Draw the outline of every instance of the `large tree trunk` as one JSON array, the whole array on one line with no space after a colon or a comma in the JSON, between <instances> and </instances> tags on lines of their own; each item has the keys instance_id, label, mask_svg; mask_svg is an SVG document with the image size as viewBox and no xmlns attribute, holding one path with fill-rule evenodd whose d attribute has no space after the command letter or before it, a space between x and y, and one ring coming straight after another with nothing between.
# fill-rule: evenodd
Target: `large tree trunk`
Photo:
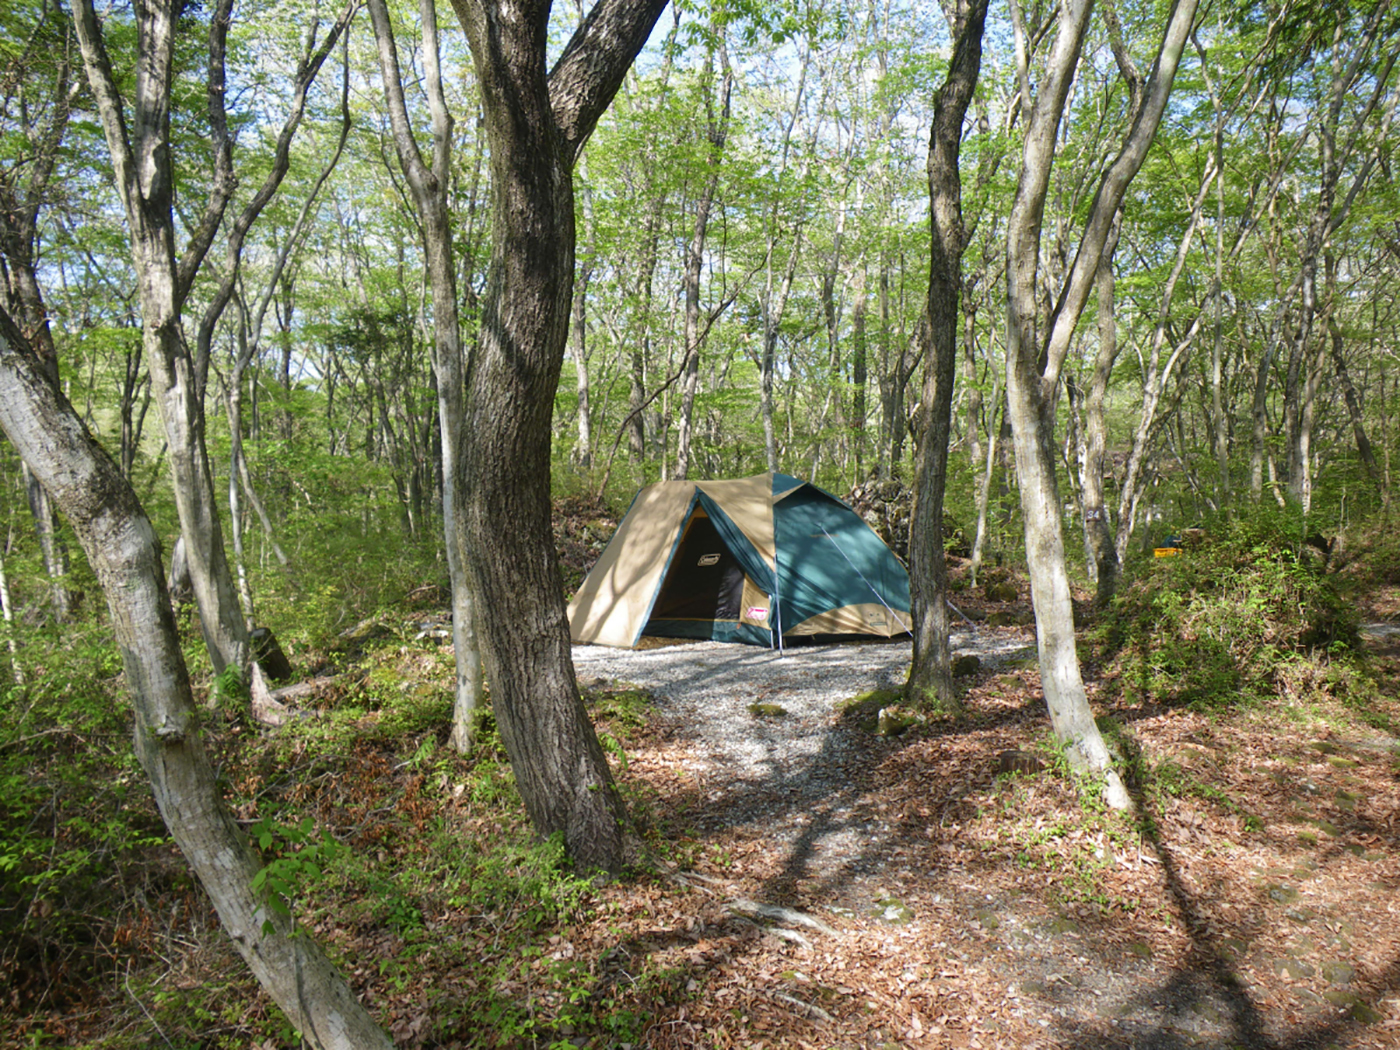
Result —
<instances>
[{"instance_id":1,"label":"large tree trunk","mask_svg":"<svg viewBox=\"0 0 1400 1050\"><path fill-rule=\"evenodd\" d=\"M952 679L947 596L947 576L942 525L952 410L952 391L957 364L959 333L958 312L966 232L963 227L959 154L964 119L979 77L987 0L960 0L948 14L955 45L946 80L936 96L928 162L931 223L931 247L924 374L925 425L918 452L918 472L910 531L910 551L914 630L913 660L905 691L911 700L926 702L955 713L962 709Z\"/></svg>"},{"instance_id":2,"label":"large tree trunk","mask_svg":"<svg viewBox=\"0 0 1400 1050\"><path fill-rule=\"evenodd\" d=\"M551 528L550 477L551 416L565 350L573 278L575 223L571 166L665 5L663 0L601 0L582 23L551 73L546 74L549 4L529 0L453 0L473 54L490 147L494 211L488 285L482 306L480 336L467 370L462 476L465 485L471 574L486 641L485 660L494 710L522 798L539 834L562 833L567 850L579 866L619 870L627 864L632 845L610 769L583 706L572 669L569 630Z\"/></svg>"},{"instance_id":3,"label":"large tree trunk","mask_svg":"<svg viewBox=\"0 0 1400 1050\"><path fill-rule=\"evenodd\" d=\"M45 379L8 318L0 317L0 425L70 521L105 593L136 716L135 745L167 827L207 891L229 936L264 988L313 1047L340 1050L366 1050L393 1046L307 932L268 909L251 884L262 865L222 803L215 773L203 748L192 694L161 569L158 539L130 486L57 390Z\"/></svg>"},{"instance_id":4,"label":"large tree trunk","mask_svg":"<svg viewBox=\"0 0 1400 1050\"><path fill-rule=\"evenodd\" d=\"M1063 744L1072 767L1104 776L1108 804L1120 808L1131 805L1092 716L1079 665L1055 471L1054 418L1061 371L1075 328L1091 290L1116 212L1155 135L1195 12L1196 0L1176 0L1143 107L1120 152L1103 177L1068 277L1056 296L1043 343L1037 333L1037 275L1042 217L1051 174L1056 136L1078 60L1090 9L1089 0L1068 0L1060 9L1058 30L1039 95L1032 106L1025 133L1018 185L1007 228L1007 407L1013 429L1043 688L1054 731Z\"/></svg>"}]
</instances>

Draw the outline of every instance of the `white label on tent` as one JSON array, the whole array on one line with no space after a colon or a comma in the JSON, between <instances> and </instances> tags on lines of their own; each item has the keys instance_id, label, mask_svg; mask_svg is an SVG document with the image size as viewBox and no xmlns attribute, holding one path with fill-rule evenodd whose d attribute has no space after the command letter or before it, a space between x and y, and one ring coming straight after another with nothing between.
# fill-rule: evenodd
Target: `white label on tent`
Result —
<instances>
[{"instance_id":1,"label":"white label on tent","mask_svg":"<svg viewBox=\"0 0 1400 1050\"><path fill-rule=\"evenodd\" d=\"M748 618L755 620L761 621L767 618L769 611L767 607L748 607L747 614Z\"/></svg>"},{"instance_id":2,"label":"white label on tent","mask_svg":"<svg viewBox=\"0 0 1400 1050\"><path fill-rule=\"evenodd\" d=\"M721 555L716 553L703 555L698 561L698 565L702 567L706 567L715 565L719 563Z\"/></svg>"}]
</instances>

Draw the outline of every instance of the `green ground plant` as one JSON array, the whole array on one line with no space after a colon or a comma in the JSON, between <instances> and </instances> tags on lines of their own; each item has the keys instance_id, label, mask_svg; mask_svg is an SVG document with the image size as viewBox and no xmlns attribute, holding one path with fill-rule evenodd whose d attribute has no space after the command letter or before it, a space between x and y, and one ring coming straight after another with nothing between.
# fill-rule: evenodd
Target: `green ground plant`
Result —
<instances>
[{"instance_id":1,"label":"green ground plant","mask_svg":"<svg viewBox=\"0 0 1400 1050\"><path fill-rule=\"evenodd\" d=\"M1264 515L1215 524L1205 530L1206 537L1177 557L1141 562L1096 636L1113 681L1129 701L1179 703L1209 706L1264 702L1281 695L1294 700L1337 681L1339 672L1323 670L1347 663L1358 645L1358 616L1294 525L1276 515Z\"/></svg>"}]
</instances>

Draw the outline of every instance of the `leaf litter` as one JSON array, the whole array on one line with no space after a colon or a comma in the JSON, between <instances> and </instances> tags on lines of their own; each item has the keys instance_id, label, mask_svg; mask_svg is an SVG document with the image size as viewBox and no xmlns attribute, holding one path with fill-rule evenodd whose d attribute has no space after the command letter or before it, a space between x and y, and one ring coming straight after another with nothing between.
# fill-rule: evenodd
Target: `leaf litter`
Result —
<instances>
[{"instance_id":1,"label":"leaf litter","mask_svg":"<svg viewBox=\"0 0 1400 1050\"><path fill-rule=\"evenodd\" d=\"M576 650L579 675L601 733L621 743L613 756L619 783L658 860L658 873L585 887L570 905L539 913L513 881L536 877L525 854L509 852L529 835L501 752L419 761L443 727L384 722L388 706L359 718L357 739L295 746L273 758L244 733L229 734L222 757L246 819L272 796L316 818L319 831L351 846L361 867L356 880L319 886L300 912L400 1046L777 1047L1391 1047L1399 1045L1400 771L1394 738L1334 701L1229 710L1130 705L1089 667L1091 691L1131 769L1136 815L1110 815L1064 769L1050 740L1029 629L978 627L957 637L958 649L985 657L966 686L967 718L916 723L899 736L880 736L849 700L900 683L908 660L907 643L816 647L779 655L737 646L661 645L635 652ZM144 923L108 946L114 960L161 959L146 983L89 995L83 1005L20 1016L0 1045L29 1045L37 1031L97 1045L160 1043L177 1011L203 1046L279 1045L274 1010L244 971L206 906L185 895L177 923ZM500 856L492 892L454 897L443 889L455 872ZM399 672L433 674L440 663L390 645ZM318 698L323 710L356 701L358 682ZM191 1016L211 991L228 1009L200 1022ZM1400 668L1380 654L1392 698ZM758 701L783 707L782 718L752 714ZM1035 759L1004 773L1007 752ZM464 844L461 856L443 856L444 841ZM1380 713L1400 717L1395 700L1381 700Z\"/></svg>"}]
</instances>

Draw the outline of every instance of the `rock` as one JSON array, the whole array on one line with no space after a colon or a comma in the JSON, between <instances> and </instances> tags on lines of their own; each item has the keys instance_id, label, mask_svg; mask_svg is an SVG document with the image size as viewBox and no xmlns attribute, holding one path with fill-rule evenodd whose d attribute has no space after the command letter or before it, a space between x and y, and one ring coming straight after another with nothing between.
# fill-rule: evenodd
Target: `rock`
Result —
<instances>
[{"instance_id":1,"label":"rock","mask_svg":"<svg viewBox=\"0 0 1400 1050\"><path fill-rule=\"evenodd\" d=\"M1330 961L1322 964L1321 971L1323 977L1329 984L1343 987L1351 984L1355 977L1355 968L1344 961Z\"/></svg>"},{"instance_id":2,"label":"rock","mask_svg":"<svg viewBox=\"0 0 1400 1050\"><path fill-rule=\"evenodd\" d=\"M351 645L362 644L368 641L390 636L393 632L387 625L377 618L371 618L362 621L352 627L342 631L338 637Z\"/></svg>"},{"instance_id":3,"label":"rock","mask_svg":"<svg viewBox=\"0 0 1400 1050\"><path fill-rule=\"evenodd\" d=\"M1000 627L1026 626L1034 623L1033 613L1021 610L1003 610L989 614L986 621L988 626Z\"/></svg>"},{"instance_id":4,"label":"rock","mask_svg":"<svg viewBox=\"0 0 1400 1050\"><path fill-rule=\"evenodd\" d=\"M767 717L782 717L788 714L787 710L780 705L769 703L756 703L749 704L748 708L749 712L756 717L764 718Z\"/></svg>"},{"instance_id":5,"label":"rock","mask_svg":"<svg viewBox=\"0 0 1400 1050\"><path fill-rule=\"evenodd\" d=\"M1294 958L1282 958L1274 961L1272 968L1277 975L1294 980L1298 980L1312 977L1316 972L1312 966L1302 960Z\"/></svg>"},{"instance_id":6,"label":"rock","mask_svg":"<svg viewBox=\"0 0 1400 1050\"><path fill-rule=\"evenodd\" d=\"M955 657L952 664L952 672L954 677L964 677L975 675L982 668L982 661L978 656L971 654L966 654Z\"/></svg>"},{"instance_id":7,"label":"rock","mask_svg":"<svg viewBox=\"0 0 1400 1050\"><path fill-rule=\"evenodd\" d=\"M983 594L987 601L1008 603L1016 601L1019 596L1019 592L1015 585L1009 581L997 581L983 584Z\"/></svg>"},{"instance_id":8,"label":"rock","mask_svg":"<svg viewBox=\"0 0 1400 1050\"><path fill-rule=\"evenodd\" d=\"M882 736L899 736L921 720L918 716L897 707L888 707L880 709L877 718L877 733Z\"/></svg>"},{"instance_id":9,"label":"rock","mask_svg":"<svg viewBox=\"0 0 1400 1050\"><path fill-rule=\"evenodd\" d=\"M1240 938L1226 937L1220 943L1221 952L1231 961L1236 962L1242 959L1248 954L1249 948L1248 942Z\"/></svg>"},{"instance_id":10,"label":"rock","mask_svg":"<svg viewBox=\"0 0 1400 1050\"><path fill-rule=\"evenodd\" d=\"M1323 997L1333 1005L1347 1010L1352 1019L1362 1024L1375 1024L1385 1019L1381 1014L1355 994L1350 992L1334 990L1323 993Z\"/></svg>"},{"instance_id":11,"label":"rock","mask_svg":"<svg viewBox=\"0 0 1400 1050\"><path fill-rule=\"evenodd\" d=\"M997 756L996 771L998 775L1017 773L1015 774L1033 775L1044 770L1045 766L1044 762L1034 755L1027 752L1015 749L1001 751Z\"/></svg>"},{"instance_id":12,"label":"rock","mask_svg":"<svg viewBox=\"0 0 1400 1050\"><path fill-rule=\"evenodd\" d=\"M875 915L880 921L890 925L904 925L914 920L914 912L907 905L895 898L884 898L876 901L873 911Z\"/></svg>"}]
</instances>

